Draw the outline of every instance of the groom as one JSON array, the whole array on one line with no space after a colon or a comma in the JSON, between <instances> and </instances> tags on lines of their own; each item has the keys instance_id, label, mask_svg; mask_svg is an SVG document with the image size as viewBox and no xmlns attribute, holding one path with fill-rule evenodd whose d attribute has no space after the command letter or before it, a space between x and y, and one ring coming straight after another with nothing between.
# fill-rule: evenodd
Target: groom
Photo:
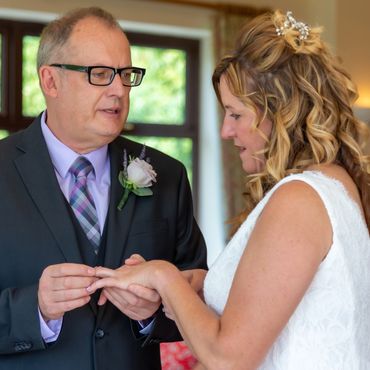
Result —
<instances>
[{"instance_id":1,"label":"groom","mask_svg":"<svg viewBox=\"0 0 370 370\"><path fill-rule=\"evenodd\" d=\"M175 263L180 269L206 268L206 253L203 238L193 217L191 195L184 167L178 162L153 149L147 148L144 158L150 157L151 166L145 165L151 176L145 188L152 195L140 196L130 192L121 210L116 209L125 191L118 179L123 163L124 152L131 158L140 156L142 146L119 136L128 115L130 89L140 84L146 70L131 65L130 48L126 37L112 15L97 7L73 11L48 25L43 32L38 53L38 73L47 108L27 129L0 141L0 192L1 196L0 219L0 370L11 369L57 370L76 369L82 370L121 369L135 370L160 369L159 342L179 339L174 324L161 313L159 296L154 292L144 289L135 295L129 291L109 291L119 308L109 301L103 307L96 304L99 295L90 297L86 289L94 280L93 266L100 265L115 269L123 265L126 257L138 252L146 259L163 259Z\"/></svg>"}]
</instances>

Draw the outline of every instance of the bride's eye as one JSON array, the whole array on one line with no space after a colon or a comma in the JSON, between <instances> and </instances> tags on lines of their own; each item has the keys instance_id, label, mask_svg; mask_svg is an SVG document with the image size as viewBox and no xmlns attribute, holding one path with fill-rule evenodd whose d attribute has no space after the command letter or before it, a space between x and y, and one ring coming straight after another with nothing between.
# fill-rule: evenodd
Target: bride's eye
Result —
<instances>
[{"instance_id":1,"label":"bride's eye","mask_svg":"<svg viewBox=\"0 0 370 370\"><path fill-rule=\"evenodd\" d=\"M235 113L229 115L236 120L237 120L241 117L240 116L239 114L233 114Z\"/></svg>"}]
</instances>

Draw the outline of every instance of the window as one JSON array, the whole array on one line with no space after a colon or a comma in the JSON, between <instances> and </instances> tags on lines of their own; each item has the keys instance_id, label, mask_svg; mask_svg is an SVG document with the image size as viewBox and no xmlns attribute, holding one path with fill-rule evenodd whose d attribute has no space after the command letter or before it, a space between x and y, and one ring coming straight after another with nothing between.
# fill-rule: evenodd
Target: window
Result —
<instances>
[{"instance_id":1,"label":"window","mask_svg":"<svg viewBox=\"0 0 370 370\"><path fill-rule=\"evenodd\" d=\"M198 121L199 41L195 40L127 32L132 48L133 65L146 68L146 74L141 85L131 90L131 104L129 117L123 135L156 148L182 161L187 168L189 179L192 185L195 200L197 187ZM0 20L0 137L24 128L30 124L35 116L46 108L39 86L36 68L36 56L42 24Z\"/></svg>"},{"instance_id":2,"label":"window","mask_svg":"<svg viewBox=\"0 0 370 370\"><path fill-rule=\"evenodd\" d=\"M25 35L22 38L22 116L27 117L36 117L41 111L45 109L45 105L43 96L40 90L37 72L36 61L38 45L39 45L39 36Z\"/></svg>"},{"instance_id":3,"label":"window","mask_svg":"<svg viewBox=\"0 0 370 370\"><path fill-rule=\"evenodd\" d=\"M182 161L187 168L189 179L193 187L194 192L196 192L198 131L198 118L199 44L196 40L128 33L128 37L132 45L132 57L133 65L137 65L147 69L143 84L139 88L131 90L131 105L126 134L135 140L156 148Z\"/></svg>"},{"instance_id":4,"label":"window","mask_svg":"<svg viewBox=\"0 0 370 370\"><path fill-rule=\"evenodd\" d=\"M1 101L0 130L4 130L7 132L14 132L27 126L32 120L34 115L30 116L23 114L23 100L22 96L23 90L23 85L28 81L22 81L24 74L23 57L26 65L31 65L33 61L29 59L29 55L24 55L25 51L27 47L26 43L28 37L32 37L37 38L42 29L43 25L34 23L20 22L4 20L0 20L1 46L2 46L1 61L2 70L1 79L1 87L2 97ZM36 66L33 64L34 78L37 79Z\"/></svg>"}]
</instances>

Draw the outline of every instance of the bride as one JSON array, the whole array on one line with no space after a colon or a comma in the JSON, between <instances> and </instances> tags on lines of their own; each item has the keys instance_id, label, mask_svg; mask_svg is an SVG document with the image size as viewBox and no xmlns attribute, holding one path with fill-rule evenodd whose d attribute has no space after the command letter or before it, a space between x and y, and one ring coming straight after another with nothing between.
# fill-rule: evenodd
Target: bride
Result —
<instances>
[{"instance_id":1,"label":"bride","mask_svg":"<svg viewBox=\"0 0 370 370\"><path fill-rule=\"evenodd\" d=\"M280 369L284 370L311 369L370 369L370 241L369 237L370 215L370 159L361 150L367 128L353 116L352 107L357 94L354 85L320 38L320 30L295 20L290 11L285 15L278 11L256 18L242 28L233 52L222 59L213 73L214 88L225 113L221 133L223 139L232 141L239 152L242 166L247 175L245 192L246 208L236 219L237 232L208 272L197 270L181 272L169 262L159 260L145 261L139 256L132 256L119 270L96 267L96 276L100 278L88 288L91 293L103 287L100 304L108 299L119 307L116 293L123 288L139 294L146 289L153 289L160 295L165 311L176 323L185 341L204 368L214 370Z\"/></svg>"}]
</instances>

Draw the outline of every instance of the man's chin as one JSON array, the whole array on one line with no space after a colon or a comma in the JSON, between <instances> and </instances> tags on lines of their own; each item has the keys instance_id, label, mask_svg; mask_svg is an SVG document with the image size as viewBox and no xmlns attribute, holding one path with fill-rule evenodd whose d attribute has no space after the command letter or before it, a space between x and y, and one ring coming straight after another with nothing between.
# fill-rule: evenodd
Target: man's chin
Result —
<instances>
[{"instance_id":1,"label":"man's chin","mask_svg":"<svg viewBox=\"0 0 370 370\"><path fill-rule=\"evenodd\" d=\"M121 134L124 128L124 124L122 120L118 121L119 120L112 122L113 121L103 123L101 127L100 134L104 137L111 138L112 140Z\"/></svg>"}]
</instances>

